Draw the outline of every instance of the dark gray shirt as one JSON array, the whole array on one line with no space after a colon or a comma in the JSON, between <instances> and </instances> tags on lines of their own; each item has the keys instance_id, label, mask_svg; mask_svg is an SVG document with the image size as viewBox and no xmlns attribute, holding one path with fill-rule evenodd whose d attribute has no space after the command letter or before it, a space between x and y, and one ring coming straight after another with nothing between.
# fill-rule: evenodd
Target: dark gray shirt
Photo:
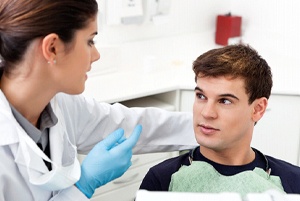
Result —
<instances>
[{"instance_id":1,"label":"dark gray shirt","mask_svg":"<svg viewBox=\"0 0 300 201\"><path fill-rule=\"evenodd\" d=\"M42 112L40 117L38 121L38 128L33 125L21 114L11 105L12 112L14 116L17 121L25 131L43 151L50 159L49 138L49 128L54 126L58 121L57 117L54 113L50 104L48 104ZM51 169L51 165L46 162L47 167Z\"/></svg>"}]
</instances>

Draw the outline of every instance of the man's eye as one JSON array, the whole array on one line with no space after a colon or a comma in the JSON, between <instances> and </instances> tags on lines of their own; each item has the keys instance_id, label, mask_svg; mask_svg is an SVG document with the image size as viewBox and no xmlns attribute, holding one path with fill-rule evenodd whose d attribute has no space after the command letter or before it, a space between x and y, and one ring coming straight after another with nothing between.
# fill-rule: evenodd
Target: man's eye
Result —
<instances>
[{"instance_id":1,"label":"man's eye","mask_svg":"<svg viewBox=\"0 0 300 201\"><path fill-rule=\"evenodd\" d=\"M199 99L203 99L204 101L205 97L204 95L200 93L196 93L196 97Z\"/></svg>"},{"instance_id":2,"label":"man's eye","mask_svg":"<svg viewBox=\"0 0 300 201\"><path fill-rule=\"evenodd\" d=\"M227 99L222 99L221 98L220 103L226 104L227 105L233 103L229 100Z\"/></svg>"}]
</instances>

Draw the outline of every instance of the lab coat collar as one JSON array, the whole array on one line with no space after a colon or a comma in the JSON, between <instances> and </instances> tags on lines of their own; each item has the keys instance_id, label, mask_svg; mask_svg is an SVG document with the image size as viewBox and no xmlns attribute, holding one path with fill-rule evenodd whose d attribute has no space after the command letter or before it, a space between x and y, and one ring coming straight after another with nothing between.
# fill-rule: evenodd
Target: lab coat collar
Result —
<instances>
[{"instance_id":1,"label":"lab coat collar","mask_svg":"<svg viewBox=\"0 0 300 201\"><path fill-rule=\"evenodd\" d=\"M15 162L19 165L26 167L26 161L21 146L19 146L19 135L30 138L16 120L13 115L8 101L3 93L0 88L0 125L0 146L9 145L13 154L15 158ZM64 119L55 98L51 102L52 107L54 112L58 118L58 123L54 127L50 128L50 145L51 155L52 161L59 165L67 165L74 162L74 152L76 152L76 148L71 151L72 145L70 141L64 128ZM31 160L29 166L29 168L37 171L43 173L49 172L42 158L35 153L30 147L29 149ZM64 151L64 149L69 149L68 151ZM33 146L37 146L36 144Z\"/></svg>"},{"instance_id":2,"label":"lab coat collar","mask_svg":"<svg viewBox=\"0 0 300 201\"><path fill-rule=\"evenodd\" d=\"M49 172L44 162L42 156L45 159L50 161L54 163L56 167L73 165L76 159L77 152L76 151L76 147L72 145L68 137L68 135L65 129L65 124L63 116L57 103L55 98L50 102L54 112L58 118L58 121L56 125L50 128L49 138L50 144L51 160L44 153L40 151L36 144L37 143L31 143L26 145L29 152L30 158L30 162L28 166L31 170L34 170L43 173ZM26 166L26 161L23 153L24 153L21 146L19 146L18 153L15 161L21 165ZM25 133L21 133L28 141L29 137L31 142L33 140Z\"/></svg>"},{"instance_id":3,"label":"lab coat collar","mask_svg":"<svg viewBox=\"0 0 300 201\"><path fill-rule=\"evenodd\" d=\"M15 158L15 162L19 165L24 166L26 166L26 162L23 153L23 151L19 145L19 135L27 135L25 136L29 138L29 137L13 116L9 103L2 91L0 89L0 125L1 123L0 130L0 146L2 146L9 145L13 154ZM48 170L43 160L38 156L31 151L30 155L32 156L30 164L30 168L43 173L47 172Z\"/></svg>"},{"instance_id":4,"label":"lab coat collar","mask_svg":"<svg viewBox=\"0 0 300 201\"><path fill-rule=\"evenodd\" d=\"M19 129L18 128L20 127L13 115L8 101L3 93L1 89L0 90L0 112L1 110L0 117L0 146L8 145L11 144L19 142L19 139L17 133Z\"/></svg>"},{"instance_id":5,"label":"lab coat collar","mask_svg":"<svg viewBox=\"0 0 300 201\"><path fill-rule=\"evenodd\" d=\"M63 113L60 109L59 105L58 105L56 97L54 97L51 101L51 105L54 112L58 119L58 121L56 125L51 128L50 129L49 140L50 138L50 151L52 161L53 161L58 165L67 166L74 163L75 159L74 156L78 155L77 154L77 149L75 145L73 145L69 138L69 136L66 130Z\"/></svg>"}]
</instances>

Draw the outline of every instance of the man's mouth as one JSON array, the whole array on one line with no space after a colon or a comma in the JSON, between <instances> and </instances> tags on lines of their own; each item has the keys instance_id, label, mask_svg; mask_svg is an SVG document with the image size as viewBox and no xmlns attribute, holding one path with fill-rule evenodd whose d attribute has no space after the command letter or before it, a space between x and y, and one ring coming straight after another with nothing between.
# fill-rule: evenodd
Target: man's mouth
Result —
<instances>
[{"instance_id":1,"label":"man's mouth","mask_svg":"<svg viewBox=\"0 0 300 201\"><path fill-rule=\"evenodd\" d=\"M220 130L209 125L201 124L199 126L202 133L207 135L212 134L213 134L218 131Z\"/></svg>"}]
</instances>

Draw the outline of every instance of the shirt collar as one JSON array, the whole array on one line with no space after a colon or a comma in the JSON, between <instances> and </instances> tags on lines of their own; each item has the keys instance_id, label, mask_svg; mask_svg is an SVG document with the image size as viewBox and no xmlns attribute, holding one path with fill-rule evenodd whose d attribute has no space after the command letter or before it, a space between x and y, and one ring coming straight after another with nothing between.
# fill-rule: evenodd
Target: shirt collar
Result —
<instances>
[{"instance_id":1,"label":"shirt collar","mask_svg":"<svg viewBox=\"0 0 300 201\"><path fill-rule=\"evenodd\" d=\"M44 149L48 143L48 129L53 126L58 122L58 120L52 109L51 105L49 103L42 112L39 121L39 129L37 128L33 125L20 113L11 105L10 106L12 110L12 112L15 118L20 125L25 131L34 141L36 143L41 143L43 148Z\"/></svg>"}]
</instances>

